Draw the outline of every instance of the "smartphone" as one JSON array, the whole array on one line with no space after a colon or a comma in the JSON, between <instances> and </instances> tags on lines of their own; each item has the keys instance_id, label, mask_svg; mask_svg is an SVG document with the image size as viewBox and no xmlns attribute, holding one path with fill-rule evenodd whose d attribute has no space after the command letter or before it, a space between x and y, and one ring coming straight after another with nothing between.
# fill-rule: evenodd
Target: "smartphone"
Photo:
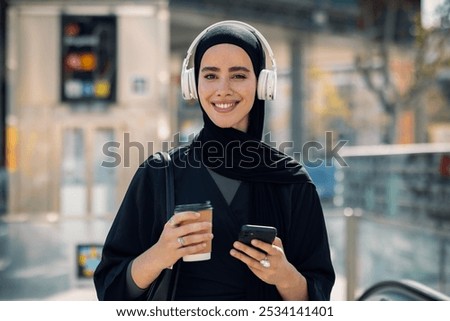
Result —
<instances>
[{"instance_id":1,"label":"smartphone","mask_svg":"<svg viewBox=\"0 0 450 321\"><path fill-rule=\"evenodd\" d=\"M247 225L242 225L239 235L238 240L243 243L251 246L251 240L256 239L260 240L266 243L272 244L277 234L277 230L275 227L258 225Z\"/></svg>"}]
</instances>

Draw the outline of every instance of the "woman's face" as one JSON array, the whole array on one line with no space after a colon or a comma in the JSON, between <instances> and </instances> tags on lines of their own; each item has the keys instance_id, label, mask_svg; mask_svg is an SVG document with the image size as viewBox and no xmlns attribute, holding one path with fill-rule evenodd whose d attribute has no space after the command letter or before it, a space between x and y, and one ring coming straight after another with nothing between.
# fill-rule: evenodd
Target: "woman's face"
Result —
<instances>
[{"instance_id":1,"label":"woman's face","mask_svg":"<svg viewBox=\"0 0 450 321\"><path fill-rule=\"evenodd\" d=\"M215 125L222 128L233 128L245 132L247 131L249 114L254 102L257 83L256 77L251 60L247 53L241 48L235 45L229 44L219 44L209 48L204 54L202 58L199 73L198 87L199 99L206 113Z\"/></svg>"}]
</instances>

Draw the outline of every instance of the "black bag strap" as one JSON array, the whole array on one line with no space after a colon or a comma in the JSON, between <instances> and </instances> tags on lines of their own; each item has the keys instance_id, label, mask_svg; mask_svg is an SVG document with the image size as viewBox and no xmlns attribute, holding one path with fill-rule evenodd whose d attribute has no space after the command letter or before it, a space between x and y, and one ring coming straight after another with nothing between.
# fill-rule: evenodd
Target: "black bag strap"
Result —
<instances>
[{"instance_id":1,"label":"black bag strap","mask_svg":"<svg viewBox=\"0 0 450 321\"><path fill-rule=\"evenodd\" d=\"M174 192L174 180L173 167L170 155L166 152L158 152L162 159L164 163L166 182L166 222L170 219L174 212L175 201Z\"/></svg>"},{"instance_id":2,"label":"black bag strap","mask_svg":"<svg viewBox=\"0 0 450 321\"><path fill-rule=\"evenodd\" d=\"M175 263L174 266L169 268L162 272L160 276L153 283L149 290L147 300L174 300L175 296L179 273L179 263ZM169 153L165 152L157 152L160 156L164 164L166 187L166 221L168 221L174 213L175 201L174 181L173 166Z\"/></svg>"}]
</instances>

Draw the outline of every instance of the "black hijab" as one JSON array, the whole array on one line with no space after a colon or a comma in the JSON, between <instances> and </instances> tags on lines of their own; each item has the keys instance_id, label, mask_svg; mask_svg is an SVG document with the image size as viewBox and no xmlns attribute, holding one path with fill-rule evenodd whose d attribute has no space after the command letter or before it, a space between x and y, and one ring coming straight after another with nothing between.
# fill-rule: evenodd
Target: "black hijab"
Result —
<instances>
[{"instance_id":1,"label":"black hijab","mask_svg":"<svg viewBox=\"0 0 450 321\"><path fill-rule=\"evenodd\" d=\"M252 223L278 225L280 230L280 234L284 234L283 228L284 224L283 214L277 205L274 191L277 185L308 181L309 177L302 166L294 159L261 141L263 131L265 107L264 101L258 99L255 91L255 102L250 112L247 132L243 132L233 128L221 128L215 125L208 116L199 102L203 112L204 126L202 130L193 142L193 146L204 165L217 173L230 178L242 181L250 182L252 199L251 203L254 210L249 219ZM218 25L211 29L200 39L195 51L194 62L195 77L198 85L199 70L202 58L205 52L214 45L226 43L241 47L249 56L252 62L253 68L257 78L265 65L265 54L258 37L250 30L243 26L235 24Z\"/></svg>"},{"instance_id":2,"label":"black hijab","mask_svg":"<svg viewBox=\"0 0 450 321\"><path fill-rule=\"evenodd\" d=\"M261 141L264 123L265 105L263 100L259 100L255 91L255 103L250 111L247 132L243 132L233 128L221 128L215 125L208 116L199 102L203 112L204 126L191 145L195 151L196 159L200 159L203 165L223 176L250 183L250 204L249 223L254 224L277 226L278 236L286 243L288 214L283 209L285 204L280 204L279 189L280 184L288 184L305 182L309 181L309 176L301 165L291 157L273 148ZM194 65L196 84L198 84L200 66L203 55L212 46L225 43L236 45L242 48L250 57L256 77L260 74L261 70L265 68L265 54L258 37L250 30L243 26L234 24L218 25L211 29L199 40L194 57ZM256 277L250 276L248 289L250 298L271 298L278 297L278 293L275 288L259 281Z\"/></svg>"}]
</instances>

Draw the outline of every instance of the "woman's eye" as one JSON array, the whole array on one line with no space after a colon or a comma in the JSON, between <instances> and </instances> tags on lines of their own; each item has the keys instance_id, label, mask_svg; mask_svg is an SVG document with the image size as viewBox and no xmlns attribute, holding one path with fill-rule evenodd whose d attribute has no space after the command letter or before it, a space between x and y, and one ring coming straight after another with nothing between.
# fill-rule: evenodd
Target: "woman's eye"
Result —
<instances>
[{"instance_id":1,"label":"woman's eye","mask_svg":"<svg viewBox=\"0 0 450 321\"><path fill-rule=\"evenodd\" d=\"M236 74L231 77L234 79L245 79L248 77L244 74Z\"/></svg>"},{"instance_id":2,"label":"woman's eye","mask_svg":"<svg viewBox=\"0 0 450 321\"><path fill-rule=\"evenodd\" d=\"M206 74L204 77L204 78L209 80L214 79L217 77L213 74Z\"/></svg>"}]
</instances>

